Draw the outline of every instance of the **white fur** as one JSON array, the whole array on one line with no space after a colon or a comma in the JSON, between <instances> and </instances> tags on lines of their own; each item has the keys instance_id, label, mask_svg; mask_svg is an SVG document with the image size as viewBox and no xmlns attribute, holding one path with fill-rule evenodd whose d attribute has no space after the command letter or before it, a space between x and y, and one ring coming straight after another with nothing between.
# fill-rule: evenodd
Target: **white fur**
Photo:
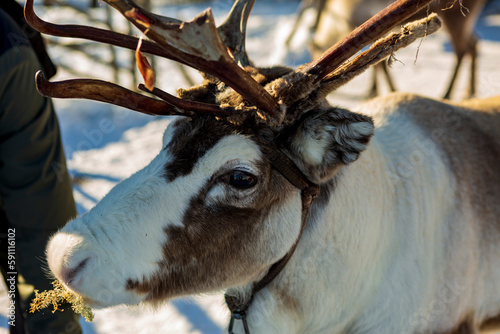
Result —
<instances>
[{"instance_id":1,"label":"white fur","mask_svg":"<svg viewBox=\"0 0 500 334\"><path fill-rule=\"evenodd\" d=\"M500 258L500 244L484 250L471 208L460 207L457 197L457 181L438 149L426 141L426 135L406 113L380 99L364 106L363 113L372 114L377 126L376 134L358 160L344 167L328 204L321 210L311 211L311 219L295 253L283 272L267 287L256 296L247 312L251 333L319 333L435 333L444 332L457 324L474 309L478 318L496 315L500 309L500 267L488 261ZM171 157L165 150L148 166L117 186L90 212L70 223L52 239L48 249L49 266L58 278L65 267L73 267L88 256L91 261L79 275L73 289L93 300L93 305L102 306L139 302L144 297L124 290L124 279L148 276L157 268L156 264L162 257L162 245L167 242L163 229L169 224L179 225L192 197L198 193L208 179L235 168L257 173L261 154L256 144L242 135L232 135L222 139L199 160L190 174L168 182L163 178L163 167ZM255 252L264 257L278 259L286 253L297 237L300 224L300 199L298 189L280 207L274 208L264 226L265 242L255 246ZM308 161L316 162L332 136L324 136L304 143L311 151ZM361 122L348 129L331 128L330 132L343 131L350 139L368 132L369 127ZM215 187L208 192L208 202L215 205L225 194L223 187ZM230 289L249 292L251 285L245 284ZM236 333L244 333L239 320L236 324ZM472 249L488 252L480 257L480 252Z\"/></svg>"},{"instance_id":2,"label":"white fur","mask_svg":"<svg viewBox=\"0 0 500 334\"><path fill-rule=\"evenodd\" d=\"M332 139L331 133L336 132L336 128L332 126L327 126L324 130L319 136L311 137L313 136L302 136L295 141L295 145L304 158L307 163L314 166L319 165L323 162L323 158L327 149L331 145Z\"/></svg>"},{"instance_id":3,"label":"white fur","mask_svg":"<svg viewBox=\"0 0 500 334\"><path fill-rule=\"evenodd\" d=\"M191 198L197 194L211 176L241 161L245 162L246 169L257 169L250 164L260 158L260 151L256 145L242 136L226 136L203 156L189 175L176 178L173 182L168 183L164 176L164 166L173 157L167 152L163 151L147 166L116 186L89 212L69 223L53 237L47 248L47 255L49 266L56 277L60 278L64 268L74 268L86 257L91 259L78 275L70 289L87 296L90 305L97 308L120 304L135 304L143 300L145 296L136 295L124 289L127 278L140 280L144 277L148 277L158 269L158 262L163 258L162 247L167 242L164 228L170 225L182 225L182 219ZM165 137L168 142L171 130L167 129Z\"/></svg>"},{"instance_id":4,"label":"white fur","mask_svg":"<svg viewBox=\"0 0 500 334\"><path fill-rule=\"evenodd\" d=\"M327 151L331 146L333 142L347 146L358 153L362 151L368 146L357 139L371 135L373 132L373 124L366 122L356 122L337 126L329 125L325 126L312 137L306 133L300 133L295 139L293 143L294 147L301 155L306 163L312 166L317 166L324 163L324 158ZM357 160L358 154L352 153L344 153L346 162L347 163Z\"/></svg>"},{"instance_id":5,"label":"white fur","mask_svg":"<svg viewBox=\"0 0 500 334\"><path fill-rule=\"evenodd\" d=\"M480 264L479 254L469 250L482 248L482 242L475 229L476 219L467 214L469 208L460 208L455 200L456 180L435 147L414 145L427 137L405 113L384 104L383 100L366 105L361 112L375 116L377 128L376 133L366 151L361 154L359 159L345 168L328 206L305 233L296 252L282 274L263 292L256 296L248 312L251 333L306 333L310 334L339 333L443 333L457 325L475 309L478 317L494 316L500 311L500 297L498 285L500 281L500 268L489 263ZM288 292L299 306L289 308L280 302L277 291L286 285ZM494 260L500 258L500 244L484 257ZM244 333L241 323L237 322L235 333Z\"/></svg>"}]
</instances>

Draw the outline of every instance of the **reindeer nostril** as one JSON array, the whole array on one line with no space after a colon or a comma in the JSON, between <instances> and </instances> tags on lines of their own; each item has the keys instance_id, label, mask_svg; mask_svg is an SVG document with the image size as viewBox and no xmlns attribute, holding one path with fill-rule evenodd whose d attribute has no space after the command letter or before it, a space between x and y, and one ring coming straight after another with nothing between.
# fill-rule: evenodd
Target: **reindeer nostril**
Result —
<instances>
[{"instance_id":1,"label":"reindeer nostril","mask_svg":"<svg viewBox=\"0 0 500 334\"><path fill-rule=\"evenodd\" d=\"M63 272L62 275L63 281L68 285L72 285L70 284L74 283L75 278L79 272L83 270L87 263L90 258L85 258L87 259L82 260L77 266L71 269L69 269Z\"/></svg>"}]
</instances>

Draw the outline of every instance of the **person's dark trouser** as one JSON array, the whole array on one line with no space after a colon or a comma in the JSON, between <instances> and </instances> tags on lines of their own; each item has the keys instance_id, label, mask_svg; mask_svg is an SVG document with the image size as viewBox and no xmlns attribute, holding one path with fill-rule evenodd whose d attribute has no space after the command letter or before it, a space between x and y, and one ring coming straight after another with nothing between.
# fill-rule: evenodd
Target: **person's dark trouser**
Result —
<instances>
[{"instance_id":1,"label":"person's dark trouser","mask_svg":"<svg viewBox=\"0 0 500 334\"><path fill-rule=\"evenodd\" d=\"M0 233L5 234L8 228L15 229L16 257L17 270L27 283L41 291L53 288L44 268L44 252L49 236L60 228L76 214L71 184L67 171L61 142L58 122L50 100L39 95L34 85L34 74L40 67L33 51L27 46L22 45L13 48L0 55L0 211L2 229ZM26 314L26 325L29 333L81 333L78 318L70 309L52 314L50 308L40 312ZM2 268L6 265L4 244L2 246ZM32 297L22 302L22 308L26 310Z\"/></svg>"}]
</instances>

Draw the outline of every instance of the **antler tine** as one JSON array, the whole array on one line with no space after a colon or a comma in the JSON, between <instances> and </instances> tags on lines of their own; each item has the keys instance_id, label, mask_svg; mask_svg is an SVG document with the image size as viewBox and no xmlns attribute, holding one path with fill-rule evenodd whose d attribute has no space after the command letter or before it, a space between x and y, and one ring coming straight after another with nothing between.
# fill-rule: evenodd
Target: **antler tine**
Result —
<instances>
[{"instance_id":1,"label":"antler tine","mask_svg":"<svg viewBox=\"0 0 500 334\"><path fill-rule=\"evenodd\" d=\"M157 100L131 91L115 84L99 80L91 79L78 79L55 82L46 81L42 71L38 71L35 78L38 91L45 96L59 98L80 98L103 102L117 105L146 114L155 115L182 115L183 113L173 106L163 101Z\"/></svg>"},{"instance_id":2,"label":"antler tine","mask_svg":"<svg viewBox=\"0 0 500 334\"><path fill-rule=\"evenodd\" d=\"M286 106L287 111L282 124L292 124L305 112L315 107L324 100L324 96L340 85L344 84L371 65L390 55L386 49L395 50L408 44L417 37L433 32L439 27L439 23L433 22L432 29L426 27L421 31L416 32L409 28L403 30L401 34L390 36L382 43L378 43L376 48L370 50L369 54L364 54L351 63L345 62L368 44L376 42L379 38L388 33L391 29L428 5L434 0L397 0L371 18L325 52L322 56L307 64L300 66L297 70L266 85L266 87L281 104ZM406 36L406 34L413 34L413 36Z\"/></svg>"},{"instance_id":3,"label":"antler tine","mask_svg":"<svg viewBox=\"0 0 500 334\"><path fill-rule=\"evenodd\" d=\"M405 47L419 38L427 36L435 32L441 27L442 23L436 13L433 13L427 17L420 20L411 22L402 27L400 33L391 33L372 44L369 49L346 62L334 71L330 73L322 79L321 84L322 95L325 95L343 85L365 71L366 69L388 57L401 48Z\"/></svg>"},{"instance_id":4,"label":"antler tine","mask_svg":"<svg viewBox=\"0 0 500 334\"><path fill-rule=\"evenodd\" d=\"M216 105L204 103L182 100L171 95L156 88L150 91L143 84L139 85L139 89L153 94L163 99L163 101L148 97L134 92L115 84L95 79L77 79L54 82L47 81L42 71L38 71L35 77L37 88L40 93L45 96L57 98L80 98L113 104L146 114L162 116L175 115L192 116L198 113L211 115L224 118L233 116L237 114L232 108L222 108Z\"/></svg>"},{"instance_id":5,"label":"antler tine","mask_svg":"<svg viewBox=\"0 0 500 334\"><path fill-rule=\"evenodd\" d=\"M150 93L160 98L165 101L169 104L176 107L183 111L183 114L186 114L190 111L195 110L198 112L209 114L216 116L225 118L234 115L235 111L233 108L222 108L217 105L213 104L184 100L176 97L162 90L155 87L152 91L143 84L139 84L138 88L143 91Z\"/></svg>"},{"instance_id":6,"label":"antler tine","mask_svg":"<svg viewBox=\"0 0 500 334\"><path fill-rule=\"evenodd\" d=\"M179 24L175 20L154 15L142 9L130 0L104 0L123 14L131 22L153 40L178 58L182 59L191 66L216 77L231 87L242 96L271 117L275 117L279 111L279 107L275 99L231 58L219 35L210 9L205 10L192 21Z\"/></svg>"},{"instance_id":7,"label":"antler tine","mask_svg":"<svg viewBox=\"0 0 500 334\"><path fill-rule=\"evenodd\" d=\"M301 68L301 72L314 75L318 81L339 67L345 61L372 42L378 39L387 33L393 28L435 0L399 0L384 9L350 33L350 34L323 53L320 57L310 63L305 65Z\"/></svg>"},{"instance_id":8,"label":"antler tine","mask_svg":"<svg viewBox=\"0 0 500 334\"><path fill-rule=\"evenodd\" d=\"M34 29L42 33L55 36L64 37L80 38L113 45L130 49L135 50L139 40L138 38L115 32L103 29L79 25L59 25L44 21L35 14L33 6L35 0L26 0L24 10L24 14L27 21ZM158 45L149 41L143 41L142 51L146 53L163 57L182 63L185 62L181 59L176 57Z\"/></svg>"},{"instance_id":9,"label":"antler tine","mask_svg":"<svg viewBox=\"0 0 500 334\"><path fill-rule=\"evenodd\" d=\"M247 23L250 13L255 2L255 0L236 0L225 22L218 27L218 30L222 40L229 49L233 56L236 62L243 66L247 66L251 64L246 52L245 46L246 30Z\"/></svg>"}]
</instances>

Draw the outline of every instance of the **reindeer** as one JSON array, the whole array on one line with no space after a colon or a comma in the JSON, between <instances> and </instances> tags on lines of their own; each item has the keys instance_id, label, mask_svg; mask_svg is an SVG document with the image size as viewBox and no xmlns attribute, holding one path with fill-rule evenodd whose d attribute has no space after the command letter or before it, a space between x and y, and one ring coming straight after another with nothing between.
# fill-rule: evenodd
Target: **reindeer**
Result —
<instances>
[{"instance_id":1,"label":"reindeer","mask_svg":"<svg viewBox=\"0 0 500 334\"><path fill-rule=\"evenodd\" d=\"M92 210L70 222L50 239L47 249L48 264L55 277L96 309L120 304L157 303L180 296L223 290L231 315L228 331L240 333L471 333L500 325L500 141L497 135L500 125L500 97L449 104L410 94L393 94L365 103L355 112L329 105L324 97L369 58L377 62L392 53L401 40L410 38L416 30L407 26L400 35L389 35L389 44L376 44L353 62L348 58L431 1L399 1L383 10L314 62L294 70L286 67L260 68L250 66L244 45L245 25L253 2L236 1L227 21L217 29L209 9L187 23L149 13L128 0L106 0L148 36L152 42L90 27L55 25L41 20L33 12L33 0L26 0L26 20L38 30L61 36L75 36L135 49L147 83L140 88L162 99L152 98L103 81L84 78L50 83L38 72L36 85L43 95L62 98L85 98L112 103L152 115L181 115L166 128L162 149L150 164L113 188ZM178 91L178 98L151 85L151 74L141 52L159 55L194 67L205 73L204 84ZM440 21L435 16L424 23L423 31L435 30Z\"/></svg>"},{"instance_id":2,"label":"reindeer","mask_svg":"<svg viewBox=\"0 0 500 334\"><path fill-rule=\"evenodd\" d=\"M314 6L317 10L317 17L313 29L313 36L310 45L310 51L313 58L318 56L355 27L359 26L379 10L389 4L394 0L304 0L296 24L300 21L300 17L306 7ZM439 14L447 28L456 57L456 63L444 96L445 100L450 98L457 75L464 57L469 55L471 60L470 67L470 76L467 94L470 97L475 95L477 44L477 37L474 33L475 23L486 1L482 0L464 0L446 1L442 0L433 2L430 6L430 10ZM377 91L376 71L383 73L391 91L396 91L395 86L385 63L381 62L373 73L372 84L368 96L375 96ZM428 14L428 8L415 16L420 16ZM296 26L288 39L287 43L291 42Z\"/></svg>"}]
</instances>

